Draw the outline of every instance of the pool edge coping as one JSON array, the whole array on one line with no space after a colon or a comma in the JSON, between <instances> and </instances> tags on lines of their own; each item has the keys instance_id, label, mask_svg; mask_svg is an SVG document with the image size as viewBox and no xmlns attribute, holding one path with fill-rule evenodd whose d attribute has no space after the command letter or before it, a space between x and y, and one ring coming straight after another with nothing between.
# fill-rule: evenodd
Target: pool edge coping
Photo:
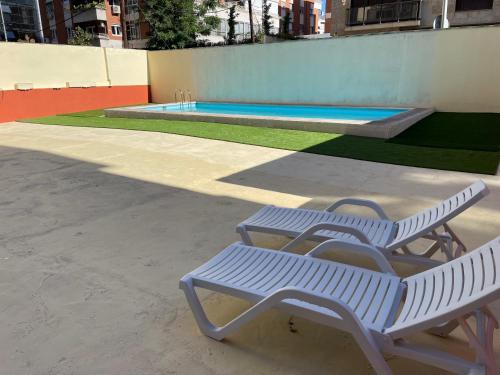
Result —
<instances>
[{"instance_id":1,"label":"pool edge coping","mask_svg":"<svg viewBox=\"0 0 500 375\"><path fill-rule=\"evenodd\" d=\"M158 119L184 121L194 121L274 128L305 131L343 134L388 139L399 134L417 122L435 112L434 108L413 108L403 107L406 111L381 120L369 121L323 119L313 118L299 118L276 116L257 116L249 115L217 114L193 112L153 111L143 109L154 106L181 104L175 102L171 103L150 104L141 106L112 108L104 110L106 117L117 118L127 118ZM381 108L388 109L397 107L363 107L367 108Z\"/></svg>"}]
</instances>

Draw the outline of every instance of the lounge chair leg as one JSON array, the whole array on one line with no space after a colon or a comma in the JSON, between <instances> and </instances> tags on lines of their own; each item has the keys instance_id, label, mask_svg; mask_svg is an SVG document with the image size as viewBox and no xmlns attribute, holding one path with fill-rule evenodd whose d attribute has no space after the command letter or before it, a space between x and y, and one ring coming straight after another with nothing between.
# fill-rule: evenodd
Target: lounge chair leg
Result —
<instances>
[{"instance_id":1,"label":"lounge chair leg","mask_svg":"<svg viewBox=\"0 0 500 375\"><path fill-rule=\"evenodd\" d=\"M207 317L196 293L191 279L184 280L183 278L180 283L181 288L184 292L189 305L191 309L195 319L201 332L207 336L219 341L225 338L217 334L218 328L212 324Z\"/></svg>"},{"instance_id":2,"label":"lounge chair leg","mask_svg":"<svg viewBox=\"0 0 500 375\"><path fill-rule=\"evenodd\" d=\"M500 373L500 369L496 363L493 348L493 333L496 328L498 328L498 323L492 313L486 308L476 311L476 319L477 325L475 334L470 327L465 318L459 318L458 321L469 339L470 344L476 351L477 362L486 366L488 375L498 374Z\"/></svg>"},{"instance_id":3,"label":"lounge chair leg","mask_svg":"<svg viewBox=\"0 0 500 375\"><path fill-rule=\"evenodd\" d=\"M184 291L195 318L200 329L205 335L220 341L227 335L239 328L260 314L287 299L297 299L331 309L339 314L350 329L349 331L353 336L361 348L373 368L378 375L391 375L392 373L383 356L378 343L367 329L362 326L358 319L344 302L327 299L321 296L312 295L292 287L284 288L277 291L259 302L222 327L215 327L208 319L194 290L194 286L191 278L187 277L180 280L180 286Z\"/></svg>"},{"instance_id":4,"label":"lounge chair leg","mask_svg":"<svg viewBox=\"0 0 500 375\"><path fill-rule=\"evenodd\" d=\"M459 322L456 320L452 320L440 325L429 329L425 332L441 337L446 337L459 326Z\"/></svg>"},{"instance_id":5,"label":"lounge chair leg","mask_svg":"<svg viewBox=\"0 0 500 375\"><path fill-rule=\"evenodd\" d=\"M384 352L394 355L423 363L443 369L451 373L473 375L486 375L485 368L483 365L468 361L444 351L430 348L426 346L421 346L412 344L402 339L398 339L384 347Z\"/></svg>"},{"instance_id":6,"label":"lounge chair leg","mask_svg":"<svg viewBox=\"0 0 500 375\"><path fill-rule=\"evenodd\" d=\"M451 236L453 242L457 243L457 247L455 251L455 258L459 257L460 256L467 251L467 249L465 245L454 232L450 227L447 223L443 224L443 227L447 233Z\"/></svg>"},{"instance_id":7,"label":"lounge chair leg","mask_svg":"<svg viewBox=\"0 0 500 375\"><path fill-rule=\"evenodd\" d=\"M244 225L238 225L236 229L237 233L239 233L245 245L252 246L253 246L253 243Z\"/></svg>"},{"instance_id":8,"label":"lounge chair leg","mask_svg":"<svg viewBox=\"0 0 500 375\"><path fill-rule=\"evenodd\" d=\"M378 375L388 375L393 374L385 359L382 353L378 348L378 346L373 338L369 335L359 329L353 329L351 333L355 339L373 368Z\"/></svg>"},{"instance_id":9,"label":"lounge chair leg","mask_svg":"<svg viewBox=\"0 0 500 375\"><path fill-rule=\"evenodd\" d=\"M251 320L264 311L269 309L272 305L273 300L271 299L267 301L265 300L253 306L223 326L222 327L218 327L212 324L207 317L196 293L191 279L183 279L180 283L181 289L183 289L194 316L197 323L202 333L209 337L219 341L223 340L226 336Z\"/></svg>"}]
</instances>

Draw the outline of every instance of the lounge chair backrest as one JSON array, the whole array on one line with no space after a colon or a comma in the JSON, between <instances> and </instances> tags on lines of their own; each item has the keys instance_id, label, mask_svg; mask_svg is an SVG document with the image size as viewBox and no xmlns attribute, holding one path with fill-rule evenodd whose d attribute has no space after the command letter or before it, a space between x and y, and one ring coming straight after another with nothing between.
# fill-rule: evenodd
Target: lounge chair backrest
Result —
<instances>
[{"instance_id":1,"label":"lounge chair backrest","mask_svg":"<svg viewBox=\"0 0 500 375\"><path fill-rule=\"evenodd\" d=\"M407 295L401 313L394 324L384 331L394 338L398 338L419 331L425 330L472 312L476 309L480 308L500 297L500 236L496 239L467 254L449 262L405 279L403 281L407 286Z\"/></svg>"},{"instance_id":2,"label":"lounge chair backrest","mask_svg":"<svg viewBox=\"0 0 500 375\"><path fill-rule=\"evenodd\" d=\"M397 222L398 227L396 235L394 239L387 247L388 250L392 250L397 249L422 236L427 234L436 228L442 225L479 201L489 193L488 189L483 181L479 180L462 191L455 195L445 200L433 207L420 212L414 215Z\"/></svg>"}]
</instances>

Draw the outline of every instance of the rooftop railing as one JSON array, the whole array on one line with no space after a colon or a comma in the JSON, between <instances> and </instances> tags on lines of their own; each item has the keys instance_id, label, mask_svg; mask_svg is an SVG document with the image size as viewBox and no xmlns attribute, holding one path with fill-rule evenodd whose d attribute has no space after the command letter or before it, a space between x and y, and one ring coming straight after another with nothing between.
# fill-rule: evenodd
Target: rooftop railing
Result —
<instances>
[{"instance_id":1,"label":"rooftop railing","mask_svg":"<svg viewBox=\"0 0 500 375\"><path fill-rule=\"evenodd\" d=\"M411 1L404 1L389 3L360 7L355 7L347 9L346 18L346 26L352 26L378 24L392 22L399 22L415 20L420 20L421 4L421 0L413 0Z\"/></svg>"}]
</instances>

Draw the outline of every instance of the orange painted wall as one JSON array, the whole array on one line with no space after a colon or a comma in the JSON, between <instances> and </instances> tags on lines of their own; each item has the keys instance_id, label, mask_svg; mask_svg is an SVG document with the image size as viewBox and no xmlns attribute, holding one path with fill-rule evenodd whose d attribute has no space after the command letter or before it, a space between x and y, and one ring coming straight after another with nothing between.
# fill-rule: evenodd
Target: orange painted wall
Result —
<instances>
[{"instance_id":1,"label":"orange painted wall","mask_svg":"<svg viewBox=\"0 0 500 375\"><path fill-rule=\"evenodd\" d=\"M16 90L0 91L0 122L12 121L18 119L52 115L118 106L147 103L149 100L149 85L132 86L95 87L87 88L36 89L25 91Z\"/></svg>"}]
</instances>

